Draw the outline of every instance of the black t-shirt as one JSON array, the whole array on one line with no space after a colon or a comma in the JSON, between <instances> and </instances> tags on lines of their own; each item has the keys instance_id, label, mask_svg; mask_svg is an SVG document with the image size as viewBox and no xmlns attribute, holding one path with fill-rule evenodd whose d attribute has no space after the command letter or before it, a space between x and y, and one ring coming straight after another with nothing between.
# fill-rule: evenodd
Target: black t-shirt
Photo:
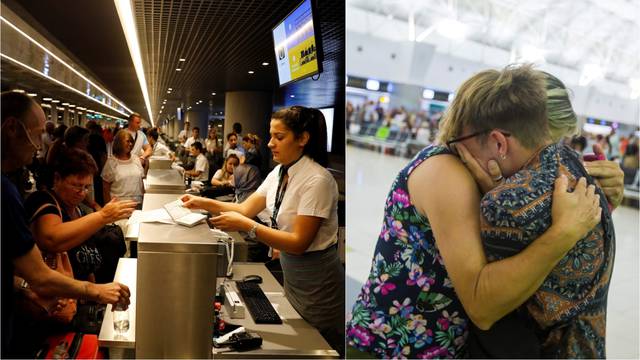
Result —
<instances>
[{"instance_id":1,"label":"black t-shirt","mask_svg":"<svg viewBox=\"0 0 640 360\"><path fill-rule=\"evenodd\" d=\"M15 185L3 174L2 177L2 201L1 227L2 279L2 357L5 358L11 354L10 343L12 335L13 321L13 308L14 298L13 281L14 269L13 260L27 254L33 247L35 243L30 230L21 198Z\"/></svg>"}]
</instances>

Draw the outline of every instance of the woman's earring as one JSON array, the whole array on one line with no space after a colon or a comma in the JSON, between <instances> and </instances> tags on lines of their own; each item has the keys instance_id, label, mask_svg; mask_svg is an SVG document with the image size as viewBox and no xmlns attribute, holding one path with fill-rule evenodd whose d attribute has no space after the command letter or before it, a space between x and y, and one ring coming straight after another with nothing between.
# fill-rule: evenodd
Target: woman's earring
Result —
<instances>
[{"instance_id":1,"label":"woman's earring","mask_svg":"<svg viewBox=\"0 0 640 360\"><path fill-rule=\"evenodd\" d=\"M506 160L507 156L506 158L506 155L502 154L501 157L502 160Z\"/></svg>"}]
</instances>

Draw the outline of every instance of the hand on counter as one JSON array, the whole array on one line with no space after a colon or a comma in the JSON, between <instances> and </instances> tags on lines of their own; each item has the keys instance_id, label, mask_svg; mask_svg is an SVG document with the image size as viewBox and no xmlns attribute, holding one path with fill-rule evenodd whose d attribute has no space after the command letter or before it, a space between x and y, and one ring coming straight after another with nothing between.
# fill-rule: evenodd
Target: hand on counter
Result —
<instances>
[{"instance_id":1,"label":"hand on counter","mask_svg":"<svg viewBox=\"0 0 640 360\"><path fill-rule=\"evenodd\" d=\"M126 309L130 303L130 289L125 285L120 283L114 282L113 283L103 284L98 284L88 283L91 288L88 293L95 295L90 297L99 303L117 305L118 304L121 308Z\"/></svg>"},{"instance_id":2,"label":"hand on counter","mask_svg":"<svg viewBox=\"0 0 640 360\"><path fill-rule=\"evenodd\" d=\"M190 209L202 209L206 210L205 205L207 199L205 198L187 194L183 196L179 199L183 202L183 207Z\"/></svg>"}]
</instances>

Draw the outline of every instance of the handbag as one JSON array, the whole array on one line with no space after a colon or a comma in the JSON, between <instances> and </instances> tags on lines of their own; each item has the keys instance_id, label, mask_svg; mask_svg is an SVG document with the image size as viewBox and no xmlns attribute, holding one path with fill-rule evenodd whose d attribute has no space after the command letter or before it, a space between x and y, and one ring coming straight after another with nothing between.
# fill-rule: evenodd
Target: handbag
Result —
<instances>
[{"instance_id":1,"label":"handbag","mask_svg":"<svg viewBox=\"0 0 640 360\"><path fill-rule=\"evenodd\" d=\"M100 254L102 259L102 265L94 272L96 283L108 283L113 281L119 259L125 255L127 249L123 232L119 225L112 224L106 224L92 236L91 241L95 246Z\"/></svg>"},{"instance_id":2,"label":"handbag","mask_svg":"<svg viewBox=\"0 0 640 360\"><path fill-rule=\"evenodd\" d=\"M23 286L25 293L20 307L24 309L36 319L42 320L49 319L67 324L71 322L77 311L77 304L76 299L52 297L44 297L37 294L25 286ZM62 252L54 253L41 250L43 260L47 266L53 270L58 272L67 277L74 278L73 269L67 252ZM47 203L38 209L30 219L31 222L47 205ZM56 199L52 196L55 201L61 219L62 215L61 209ZM59 303L63 305L61 310L55 311Z\"/></svg>"}]
</instances>

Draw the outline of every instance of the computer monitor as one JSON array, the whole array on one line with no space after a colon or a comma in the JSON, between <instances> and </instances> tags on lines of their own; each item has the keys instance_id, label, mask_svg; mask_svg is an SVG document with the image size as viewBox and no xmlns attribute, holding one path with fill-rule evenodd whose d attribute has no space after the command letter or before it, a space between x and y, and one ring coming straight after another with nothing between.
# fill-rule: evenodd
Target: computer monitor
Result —
<instances>
[{"instance_id":1,"label":"computer monitor","mask_svg":"<svg viewBox=\"0 0 640 360\"><path fill-rule=\"evenodd\" d=\"M314 18L315 11L312 0L304 0L272 30L279 82L281 87L287 84L322 72L322 57L321 42L317 25Z\"/></svg>"}]
</instances>

